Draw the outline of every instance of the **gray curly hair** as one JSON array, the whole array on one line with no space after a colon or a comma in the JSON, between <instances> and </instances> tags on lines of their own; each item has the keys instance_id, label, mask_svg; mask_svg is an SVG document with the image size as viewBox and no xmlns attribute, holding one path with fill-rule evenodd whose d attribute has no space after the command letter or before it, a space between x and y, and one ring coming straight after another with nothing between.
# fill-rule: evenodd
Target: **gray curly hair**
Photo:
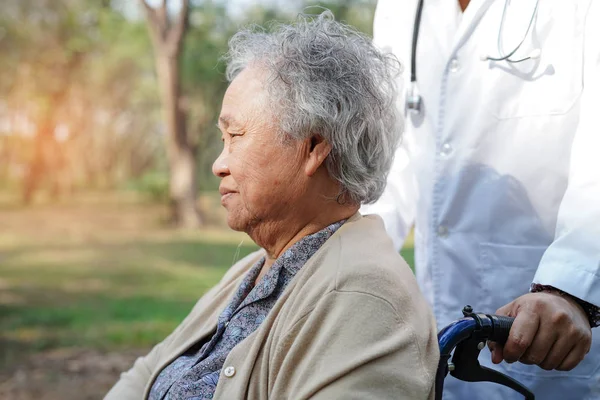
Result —
<instances>
[{"instance_id":1,"label":"gray curly hair","mask_svg":"<svg viewBox=\"0 0 600 400\"><path fill-rule=\"evenodd\" d=\"M338 199L358 204L373 203L382 195L402 130L402 118L396 106L396 78L401 70L401 65L393 55L383 53L373 45L371 39L347 25L335 21L332 13L328 10L316 16L300 15L293 25L274 24L270 33L256 26L240 31L229 40L229 50L225 58L227 63L226 76L230 82L247 66L257 64L271 72L268 86L269 94L280 107L276 113L284 137L302 140L317 134L329 142L332 149L325 163L329 174L340 183L342 190Z\"/></svg>"}]
</instances>

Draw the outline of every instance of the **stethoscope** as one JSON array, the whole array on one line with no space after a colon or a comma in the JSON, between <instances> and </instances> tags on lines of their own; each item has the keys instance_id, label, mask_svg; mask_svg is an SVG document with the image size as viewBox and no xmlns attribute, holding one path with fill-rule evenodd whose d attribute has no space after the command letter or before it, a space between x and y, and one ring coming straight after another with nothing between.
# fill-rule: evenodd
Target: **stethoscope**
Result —
<instances>
[{"instance_id":1,"label":"stethoscope","mask_svg":"<svg viewBox=\"0 0 600 400\"><path fill-rule=\"evenodd\" d=\"M527 60L540 58L541 54L541 50L537 47L526 57L515 60L511 58L520 48L529 34L538 11L539 0L536 0L534 8L526 31L521 40L513 50L507 53L503 53L503 41L502 43L504 24L505 18L510 0L505 0L504 6L499 29L497 43L498 56L483 55L479 58L483 61L505 61L509 63L519 63ZM406 97L406 110L416 113L420 113L422 106L422 98L418 89L416 73L416 58L418 38L424 0L419 0L417 7L414 24L413 31L411 55L411 66L410 83Z\"/></svg>"}]
</instances>

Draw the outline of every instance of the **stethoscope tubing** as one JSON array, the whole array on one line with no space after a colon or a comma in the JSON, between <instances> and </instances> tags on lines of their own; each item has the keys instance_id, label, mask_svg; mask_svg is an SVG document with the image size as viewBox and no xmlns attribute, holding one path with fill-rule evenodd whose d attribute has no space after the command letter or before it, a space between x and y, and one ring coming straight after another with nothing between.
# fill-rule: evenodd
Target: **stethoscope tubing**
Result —
<instances>
[{"instance_id":1,"label":"stethoscope tubing","mask_svg":"<svg viewBox=\"0 0 600 400\"><path fill-rule=\"evenodd\" d=\"M411 53L411 64L409 92L406 102L406 109L411 111L420 112L422 100L418 90L416 69L417 65L417 52L419 32L421 23L424 0L419 0L416 11L413 30ZM511 63L519 63L531 59L540 57L541 49L535 49L529 56L516 60L510 59L522 46L530 32L538 12L539 4L540 0L536 0L535 6L526 31L521 40L513 50L507 53L503 54L502 47L502 41L505 18L510 0L505 0L505 4L502 13L498 35L497 45L499 57L494 57L487 55L481 57L482 61L496 61L494 62L505 61Z\"/></svg>"}]
</instances>

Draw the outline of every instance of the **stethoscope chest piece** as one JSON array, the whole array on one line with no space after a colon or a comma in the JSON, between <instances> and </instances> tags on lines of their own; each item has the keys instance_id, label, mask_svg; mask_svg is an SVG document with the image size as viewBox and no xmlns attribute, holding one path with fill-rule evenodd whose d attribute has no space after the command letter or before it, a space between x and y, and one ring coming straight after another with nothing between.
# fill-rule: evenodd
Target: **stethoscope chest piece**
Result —
<instances>
[{"instance_id":1,"label":"stethoscope chest piece","mask_svg":"<svg viewBox=\"0 0 600 400\"><path fill-rule=\"evenodd\" d=\"M406 97L406 111L409 112L419 114L422 108L422 98L419 92L416 82L411 82L407 92Z\"/></svg>"}]
</instances>

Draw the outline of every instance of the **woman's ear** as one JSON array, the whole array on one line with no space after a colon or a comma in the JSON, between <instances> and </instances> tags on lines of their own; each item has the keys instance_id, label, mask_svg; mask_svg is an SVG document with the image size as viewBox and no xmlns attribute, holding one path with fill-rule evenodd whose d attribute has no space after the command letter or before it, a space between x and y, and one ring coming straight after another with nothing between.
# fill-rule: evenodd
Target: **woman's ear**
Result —
<instances>
[{"instance_id":1,"label":"woman's ear","mask_svg":"<svg viewBox=\"0 0 600 400\"><path fill-rule=\"evenodd\" d=\"M327 157L331 151L331 145L324 138L319 135L315 135L308 139L309 143L309 150L308 157L307 161L305 165L305 172L307 176L312 176L324 162Z\"/></svg>"}]
</instances>

